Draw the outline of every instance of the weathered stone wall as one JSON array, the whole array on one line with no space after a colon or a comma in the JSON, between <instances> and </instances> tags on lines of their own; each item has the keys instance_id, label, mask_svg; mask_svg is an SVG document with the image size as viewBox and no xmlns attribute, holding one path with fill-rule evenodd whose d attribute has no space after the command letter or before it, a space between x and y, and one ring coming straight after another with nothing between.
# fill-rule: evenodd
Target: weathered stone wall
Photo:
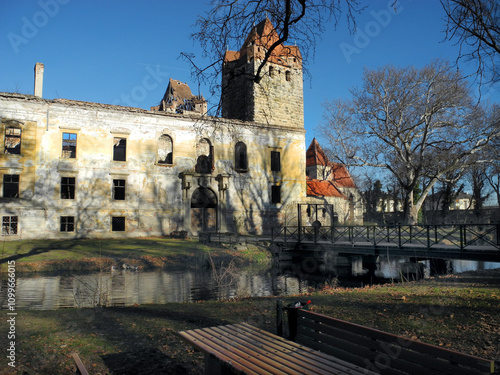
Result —
<instances>
[{"instance_id":1,"label":"weathered stone wall","mask_svg":"<svg viewBox=\"0 0 500 375\"><path fill-rule=\"evenodd\" d=\"M268 62L264 68L262 80L258 83L253 82L253 77L257 72L260 60L254 59L239 67L236 62L226 63L223 69L222 89L222 117L227 118L232 118L261 123L292 127L299 130L304 128L303 82L302 67L296 63L290 67ZM272 65L273 73L269 75L269 69Z\"/></svg>"},{"instance_id":2,"label":"weathered stone wall","mask_svg":"<svg viewBox=\"0 0 500 375\"><path fill-rule=\"evenodd\" d=\"M217 230L259 234L270 231L270 226L279 224L283 219L283 207L292 202L297 202L305 199L305 130L301 129L291 130L285 127L236 121L218 120L216 124L191 116L150 112L144 110L80 102L57 100L53 101L15 94L0 94L1 134L5 134L5 128L10 121L17 121L23 126L21 155L0 155L0 182L5 174L20 174L20 198L0 198L0 215L5 216L19 216L18 234L3 237L7 239L32 238L114 237L132 236L167 235L176 230L186 230L192 234L191 221L191 197L198 187L209 189L217 195ZM196 144L203 138L207 138L213 147L213 172L205 175L195 173L196 157ZM173 164L158 164L158 145L162 134L168 134L173 140ZM248 171L235 171L234 166L234 145L241 140L248 146ZM62 157L62 136L63 132L77 134L76 159ZM61 199L61 177L75 177L75 199ZM114 138L126 138L126 161L113 161ZM125 200L113 200L113 179L126 180ZM75 230L71 232L60 232L60 216L74 216ZM281 156L281 172L272 172L270 165L270 150L279 151ZM112 216L125 217L125 231L111 231ZM271 203L271 185L281 185L281 203ZM183 188L182 174L190 174L191 186Z\"/></svg>"}]
</instances>

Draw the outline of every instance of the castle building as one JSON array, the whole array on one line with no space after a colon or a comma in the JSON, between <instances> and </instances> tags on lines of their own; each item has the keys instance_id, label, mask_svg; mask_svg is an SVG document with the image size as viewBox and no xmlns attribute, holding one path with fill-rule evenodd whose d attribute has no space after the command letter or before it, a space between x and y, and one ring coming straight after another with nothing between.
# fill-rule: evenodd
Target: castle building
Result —
<instances>
[{"instance_id":1,"label":"castle building","mask_svg":"<svg viewBox=\"0 0 500 375\"><path fill-rule=\"evenodd\" d=\"M251 78L269 45L277 36L268 19L253 28L239 52L227 52L223 69L223 77L222 118L206 117L206 102L201 95L193 95L186 84L171 79L161 104L151 110L63 99L46 99L42 97L43 63L35 66L35 95L0 93L0 210L3 239L10 239L167 236L174 231L185 230L191 235L207 232L235 232L243 234L267 234L272 227L283 225L295 211L296 204L307 200L305 135L303 112L302 73L300 54L297 47L279 46L265 65L266 73L260 83ZM239 74L242 70L251 74Z\"/></svg>"}]
</instances>

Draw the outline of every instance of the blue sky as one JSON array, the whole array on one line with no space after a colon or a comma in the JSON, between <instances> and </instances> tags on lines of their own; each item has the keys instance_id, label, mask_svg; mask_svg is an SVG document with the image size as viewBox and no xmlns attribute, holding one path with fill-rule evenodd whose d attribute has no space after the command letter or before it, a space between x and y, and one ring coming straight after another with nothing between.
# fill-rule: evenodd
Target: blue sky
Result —
<instances>
[{"instance_id":1,"label":"blue sky","mask_svg":"<svg viewBox=\"0 0 500 375\"><path fill-rule=\"evenodd\" d=\"M131 105L148 109L163 97L169 78L177 79L189 84L193 92L197 93L197 87L190 75L190 66L178 56L184 51L194 53L200 66L204 63L198 45L190 39L197 16L207 9L208 1L186 0L182 2L153 0L148 1L114 0L99 1L61 0L1 0L0 8L0 91L33 94L33 70L36 62L45 63L43 98L62 98L112 104ZM305 121L307 146L314 136L319 137L315 130L322 120L323 110L322 104L325 100L348 97L350 88L361 83L363 67L376 68L387 64L423 66L437 57L455 61L459 48L445 39L442 7L438 0L400 0L396 12L390 6L394 0L371 0L365 12L357 17L358 34L350 34L343 19L337 29L329 28L317 46L314 59L307 62L312 78L304 80ZM483 100L499 101L500 94L492 88L488 88L482 94ZM459 67L470 72L474 65L463 62ZM201 93L208 96L208 88L201 87ZM229 46L231 50L241 46Z\"/></svg>"}]
</instances>

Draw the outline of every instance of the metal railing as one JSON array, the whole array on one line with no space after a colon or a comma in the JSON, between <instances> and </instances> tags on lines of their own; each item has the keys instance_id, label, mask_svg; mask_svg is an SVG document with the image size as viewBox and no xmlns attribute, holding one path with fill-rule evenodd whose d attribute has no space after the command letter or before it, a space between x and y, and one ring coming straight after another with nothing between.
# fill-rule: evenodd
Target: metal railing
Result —
<instances>
[{"instance_id":1,"label":"metal railing","mask_svg":"<svg viewBox=\"0 0 500 375\"><path fill-rule=\"evenodd\" d=\"M377 226L351 226L337 225L330 227L315 227L309 226L272 228L272 238L273 242L296 243L316 243L349 244L355 246L390 246L398 248L415 247L426 249L431 249L439 247L462 250L474 249L495 250L500 250L500 224L462 224L458 225L399 225Z\"/></svg>"}]
</instances>

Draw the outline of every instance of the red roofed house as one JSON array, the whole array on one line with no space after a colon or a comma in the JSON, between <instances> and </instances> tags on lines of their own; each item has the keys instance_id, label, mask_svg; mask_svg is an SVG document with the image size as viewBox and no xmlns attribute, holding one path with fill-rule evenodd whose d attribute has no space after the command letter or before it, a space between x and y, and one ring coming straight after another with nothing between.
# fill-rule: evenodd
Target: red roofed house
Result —
<instances>
[{"instance_id":1,"label":"red roofed house","mask_svg":"<svg viewBox=\"0 0 500 375\"><path fill-rule=\"evenodd\" d=\"M307 202L313 204L326 203L333 204L335 213L340 224L362 224L363 220L363 201L361 195L345 165L338 163L330 162L316 139L313 139L306 153L307 198Z\"/></svg>"}]
</instances>

